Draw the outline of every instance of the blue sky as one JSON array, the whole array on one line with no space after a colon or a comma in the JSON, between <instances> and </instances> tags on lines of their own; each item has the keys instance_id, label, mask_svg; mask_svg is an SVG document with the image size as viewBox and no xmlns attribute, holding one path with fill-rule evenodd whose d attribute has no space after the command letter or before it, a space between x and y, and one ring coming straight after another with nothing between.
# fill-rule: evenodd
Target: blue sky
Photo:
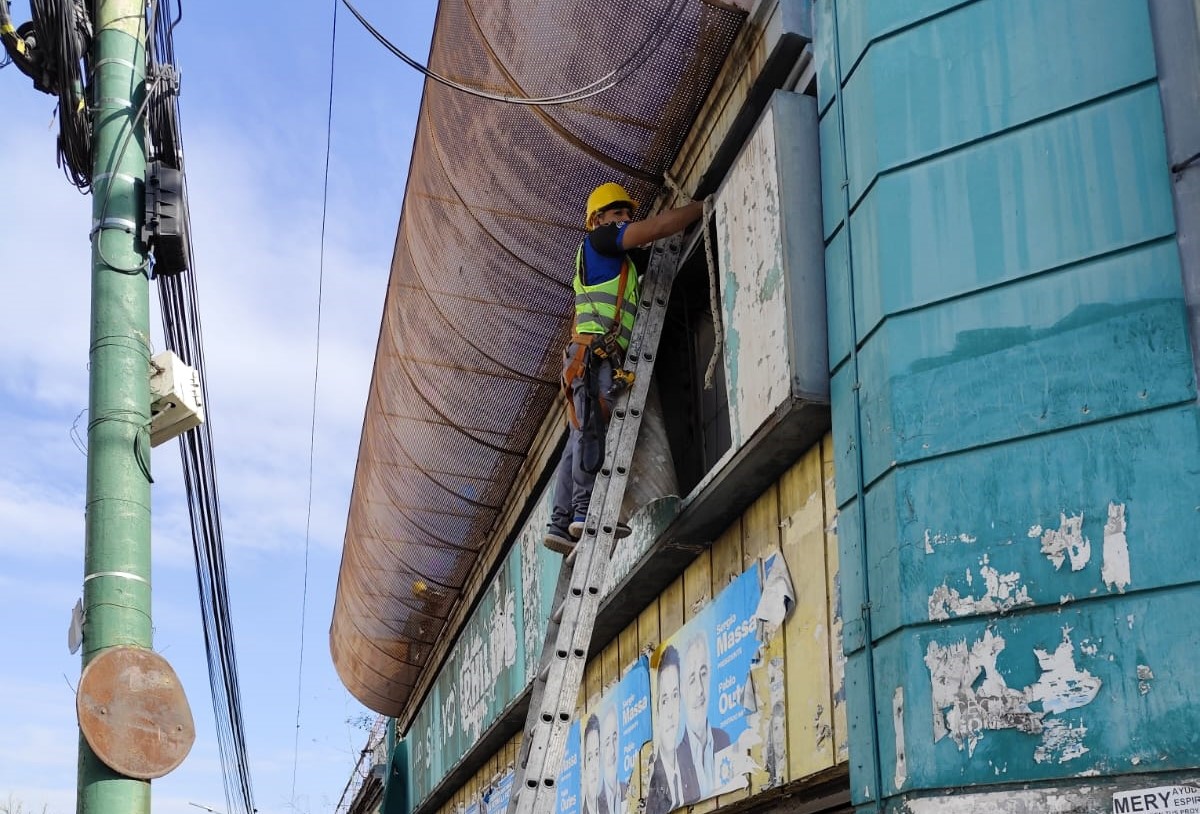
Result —
<instances>
[{"instance_id":1,"label":"blue sky","mask_svg":"<svg viewBox=\"0 0 1200 814\"><path fill-rule=\"evenodd\" d=\"M364 708L345 692L331 665L327 637L359 433L420 98L421 78L381 49L344 10L340 10L308 585L298 751L295 746L309 445L318 286L318 257L331 4L270 1L237 5L186 1L176 40L199 291L231 597L252 779L259 812L325 812L335 807L365 740ZM81 593L85 458L70 439L73 422L87 403L90 201L73 190L55 164L52 101L12 67L1 71L0 177L5 178L0 237L0 588L0 805L12 800L37 813L68 814L74 810L77 735L73 691L81 666L65 645L70 609ZM197 742L184 765L152 786L155 814L197 814L189 801L225 810L178 451L171 441L154 450L153 563L155 646L179 672L197 724ZM437 3L360 0L357 6L401 47L424 61ZM13 0L16 21L29 20L27 0ZM162 348L156 303L150 316L157 350Z\"/></svg>"}]
</instances>

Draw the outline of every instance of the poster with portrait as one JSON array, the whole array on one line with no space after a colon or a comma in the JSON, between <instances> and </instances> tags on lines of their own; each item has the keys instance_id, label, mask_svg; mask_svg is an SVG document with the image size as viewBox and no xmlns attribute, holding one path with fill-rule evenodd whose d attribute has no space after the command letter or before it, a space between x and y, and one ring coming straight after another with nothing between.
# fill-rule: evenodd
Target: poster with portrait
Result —
<instances>
[{"instance_id":1,"label":"poster with portrait","mask_svg":"<svg viewBox=\"0 0 1200 814\"><path fill-rule=\"evenodd\" d=\"M651 739L652 731L648 661L642 656L616 685L601 697L599 703L586 714L582 723L582 771L580 813L585 814L632 814L638 810L637 795L631 789L631 781L641 747Z\"/></svg>"},{"instance_id":2,"label":"poster with portrait","mask_svg":"<svg viewBox=\"0 0 1200 814\"><path fill-rule=\"evenodd\" d=\"M734 580L707 607L658 647L653 656L652 685L654 759L646 795L646 814L665 814L679 807L745 787L750 764L748 756L750 742L759 742L758 733L749 731L747 697L750 674L759 647L757 609L763 592L760 570L755 566Z\"/></svg>"},{"instance_id":3,"label":"poster with portrait","mask_svg":"<svg viewBox=\"0 0 1200 814\"><path fill-rule=\"evenodd\" d=\"M580 726L578 720L571 725L568 731L562 767L557 780L557 797L556 814L579 814L580 810Z\"/></svg>"}]
</instances>

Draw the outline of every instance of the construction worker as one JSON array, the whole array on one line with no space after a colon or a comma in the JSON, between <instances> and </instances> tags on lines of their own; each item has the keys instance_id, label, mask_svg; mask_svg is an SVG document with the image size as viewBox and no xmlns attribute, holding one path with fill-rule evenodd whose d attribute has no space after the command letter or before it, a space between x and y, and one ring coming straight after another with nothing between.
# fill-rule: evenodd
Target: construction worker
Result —
<instances>
[{"instance_id":1,"label":"construction worker","mask_svg":"<svg viewBox=\"0 0 1200 814\"><path fill-rule=\"evenodd\" d=\"M575 321L571 340L564 353L562 383L568 406L569 438L557 470L553 510L544 545L557 552L567 554L581 536L595 478L603 461L606 431L614 399L630 380L623 367L638 308L639 271L628 252L684 229L702 216L703 202L694 202L638 222L631 220L638 203L617 183L604 183L588 196L585 213L587 234L575 253ZM615 534L619 538L629 535L629 527L619 523Z\"/></svg>"}]
</instances>

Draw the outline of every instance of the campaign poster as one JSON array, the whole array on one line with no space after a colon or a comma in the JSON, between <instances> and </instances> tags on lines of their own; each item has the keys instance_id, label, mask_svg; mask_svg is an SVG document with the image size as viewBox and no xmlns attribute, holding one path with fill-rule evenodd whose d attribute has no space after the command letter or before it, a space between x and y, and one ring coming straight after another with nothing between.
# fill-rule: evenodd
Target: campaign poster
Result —
<instances>
[{"instance_id":1,"label":"campaign poster","mask_svg":"<svg viewBox=\"0 0 1200 814\"><path fill-rule=\"evenodd\" d=\"M762 593L759 567L753 567L737 578L695 617L660 645L654 654L652 676L654 759L649 787L646 791L646 814L662 814L705 799L745 787L749 768L748 741L758 739L758 732L750 732L748 697L753 704L753 688L749 686L751 669L760 646L756 613ZM747 743L738 745L745 733Z\"/></svg>"},{"instance_id":2,"label":"campaign poster","mask_svg":"<svg viewBox=\"0 0 1200 814\"><path fill-rule=\"evenodd\" d=\"M485 791L481 798L480 814L503 814L507 811L511 796L513 784L515 779L515 770L509 769L492 787Z\"/></svg>"},{"instance_id":3,"label":"campaign poster","mask_svg":"<svg viewBox=\"0 0 1200 814\"><path fill-rule=\"evenodd\" d=\"M582 814L633 814L639 809L637 790L631 788L631 780L638 763L638 755L642 746L652 738L648 660L642 656L617 684L601 697L599 702L584 718L582 735L583 775L580 810Z\"/></svg>"},{"instance_id":4,"label":"campaign poster","mask_svg":"<svg viewBox=\"0 0 1200 814\"><path fill-rule=\"evenodd\" d=\"M571 725L568 731L562 767L557 782L557 797L556 814L580 814L580 726L578 720Z\"/></svg>"}]
</instances>

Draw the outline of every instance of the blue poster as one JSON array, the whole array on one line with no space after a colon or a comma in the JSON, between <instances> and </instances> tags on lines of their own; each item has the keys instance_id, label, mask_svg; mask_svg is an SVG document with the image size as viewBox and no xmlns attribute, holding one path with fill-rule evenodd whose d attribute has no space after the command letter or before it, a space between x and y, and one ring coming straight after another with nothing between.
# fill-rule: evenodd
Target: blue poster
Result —
<instances>
[{"instance_id":1,"label":"blue poster","mask_svg":"<svg viewBox=\"0 0 1200 814\"><path fill-rule=\"evenodd\" d=\"M737 578L694 618L662 644L655 653L653 705L654 762L647 795L646 814L660 814L746 785L745 775L740 771L738 740L747 729L749 712L743 704L752 667L759 645L756 612L762 592L758 567L753 567Z\"/></svg>"},{"instance_id":2,"label":"blue poster","mask_svg":"<svg viewBox=\"0 0 1200 814\"><path fill-rule=\"evenodd\" d=\"M652 739L652 717L650 699L649 663L646 656L642 656L616 687L614 703L619 709L619 751L620 759L617 776L621 790L627 790L638 760L638 755L643 745Z\"/></svg>"},{"instance_id":3,"label":"blue poster","mask_svg":"<svg viewBox=\"0 0 1200 814\"><path fill-rule=\"evenodd\" d=\"M638 799L630 799L630 783L641 747L652 738L648 661L643 657L638 660L622 680L600 699L600 703L587 714L583 723L582 742L582 772L580 814L630 814L638 809Z\"/></svg>"},{"instance_id":4,"label":"blue poster","mask_svg":"<svg viewBox=\"0 0 1200 814\"><path fill-rule=\"evenodd\" d=\"M508 808L515 776L515 772L511 769L502 776L496 785L486 790L482 796L480 809L482 814L504 814Z\"/></svg>"},{"instance_id":5,"label":"blue poster","mask_svg":"<svg viewBox=\"0 0 1200 814\"><path fill-rule=\"evenodd\" d=\"M568 731L563 763L557 782L558 793L557 798L556 814L578 814L580 810L580 731L579 722L575 721Z\"/></svg>"}]
</instances>

